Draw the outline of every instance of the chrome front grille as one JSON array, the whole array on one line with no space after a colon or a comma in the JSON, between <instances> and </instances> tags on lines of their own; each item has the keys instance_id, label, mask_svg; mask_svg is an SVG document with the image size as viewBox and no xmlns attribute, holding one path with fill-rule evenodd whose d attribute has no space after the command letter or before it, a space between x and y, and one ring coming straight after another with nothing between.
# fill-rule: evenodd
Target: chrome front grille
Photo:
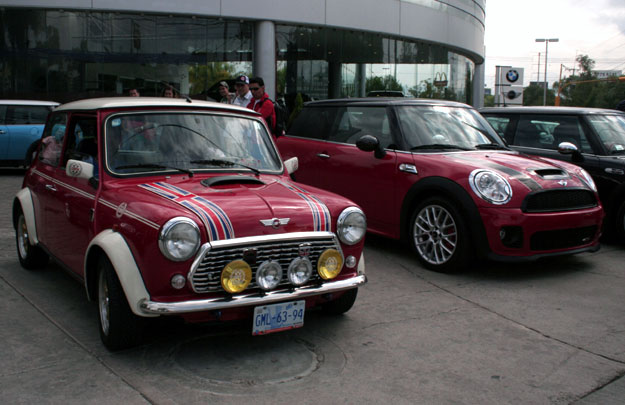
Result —
<instances>
[{"instance_id":1,"label":"chrome front grille","mask_svg":"<svg viewBox=\"0 0 625 405\"><path fill-rule=\"evenodd\" d=\"M194 291L199 293L218 292L224 292L221 283L221 272L230 261L247 258L252 270L252 281L247 290L258 288L255 279L256 271L261 263L267 260L277 261L283 268L283 277L278 288L290 285L287 276L287 270L292 260L306 254L313 265L313 274L308 284L318 283L321 279L316 271L318 258L325 249L333 248L341 252L341 248L335 235L329 232L301 232L285 234L232 239L207 243L203 246L194 263L188 277ZM256 260L251 264L249 258L251 251L255 251Z\"/></svg>"}]
</instances>

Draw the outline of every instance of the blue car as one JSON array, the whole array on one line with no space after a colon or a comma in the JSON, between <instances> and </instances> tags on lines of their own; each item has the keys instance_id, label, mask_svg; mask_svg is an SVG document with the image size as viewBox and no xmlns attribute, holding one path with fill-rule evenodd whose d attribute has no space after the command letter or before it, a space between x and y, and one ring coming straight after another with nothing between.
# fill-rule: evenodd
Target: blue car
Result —
<instances>
[{"instance_id":1,"label":"blue car","mask_svg":"<svg viewBox=\"0 0 625 405\"><path fill-rule=\"evenodd\" d=\"M32 154L41 137L48 114L59 104L55 102L23 100L0 100L0 166L23 166L28 165Z\"/></svg>"}]
</instances>

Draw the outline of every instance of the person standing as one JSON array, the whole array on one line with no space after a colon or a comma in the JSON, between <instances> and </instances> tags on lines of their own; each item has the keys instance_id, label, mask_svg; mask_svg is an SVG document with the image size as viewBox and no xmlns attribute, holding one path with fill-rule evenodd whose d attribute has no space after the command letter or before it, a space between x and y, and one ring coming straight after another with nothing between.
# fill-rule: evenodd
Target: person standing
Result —
<instances>
[{"instance_id":1,"label":"person standing","mask_svg":"<svg viewBox=\"0 0 625 405\"><path fill-rule=\"evenodd\" d=\"M265 92L264 80L260 77L256 77L250 80L249 88L252 93L253 98L246 107L260 113L268 126L272 134L275 133L276 114L273 102L269 98L269 96Z\"/></svg>"},{"instance_id":2,"label":"person standing","mask_svg":"<svg viewBox=\"0 0 625 405\"><path fill-rule=\"evenodd\" d=\"M249 89L249 84L250 82L248 76L242 75L236 78L235 85L236 97L234 97L231 103L243 107L247 107L252 99L252 94Z\"/></svg>"},{"instance_id":3,"label":"person standing","mask_svg":"<svg viewBox=\"0 0 625 405\"><path fill-rule=\"evenodd\" d=\"M138 89L136 88L133 88L129 89L128 95L131 97L140 97L140 94Z\"/></svg>"},{"instance_id":4,"label":"person standing","mask_svg":"<svg viewBox=\"0 0 625 405\"><path fill-rule=\"evenodd\" d=\"M220 96L222 97L219 103L232 104L234 96L229 90L229 86L227 82L225 81L221 81L218 88Z\"/></svg>"}]
</instances>

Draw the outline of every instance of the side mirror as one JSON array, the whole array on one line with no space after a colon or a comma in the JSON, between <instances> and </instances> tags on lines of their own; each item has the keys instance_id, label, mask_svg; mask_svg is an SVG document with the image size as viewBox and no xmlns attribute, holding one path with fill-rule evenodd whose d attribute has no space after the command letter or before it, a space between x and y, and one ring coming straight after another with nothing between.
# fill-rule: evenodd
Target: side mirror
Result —
<instances>
[{"instance_id":1,"label":"side mirror","mask_svg":"<svg viewBox=\"0 0 625 405\"><path fill-rule=\"evenodd\" d=\"M356 141L356 146L361 150L367 152L374 152L374 156L379 159L383 158L385 156L386 152L381 146L378 139L371 135L364 135Z\"/></svg>"},{"instance_id":2,"label":"side mirror","mask_svg":"<svg viewBox=\"0 0 625 405\"><path fill-rule=\"evenodd\" d=\"M66 166L66 175L70 177L79 178L88 180L93 177L94 167L95 166L91 163L72 159L68 159Z\"/></svg>"},{"instance_id":3,"label":"side mirror","mask_svg":"<svg viewBox=\"0 0 625 405\"><path fill-rule=\"evenodd\" d=\"M572 160L578 162L580 162L584 160L582 155L579 151L577 147L577 146L570 142L562 142L558 145L558 149L557 149L560 154L568 155L572 155Z\"/></svg>"},{"instance_id":4,"label":"side mirror","mask_svg":"<svg viewBox=\"0 0 625 405\"><path fill-rule=\"evenodd\" d=\"M287 170L288 174L292 174L293 173L297 170L299 165L297 157L293 157L283 162Z\"/></svg>"}]
</instances>

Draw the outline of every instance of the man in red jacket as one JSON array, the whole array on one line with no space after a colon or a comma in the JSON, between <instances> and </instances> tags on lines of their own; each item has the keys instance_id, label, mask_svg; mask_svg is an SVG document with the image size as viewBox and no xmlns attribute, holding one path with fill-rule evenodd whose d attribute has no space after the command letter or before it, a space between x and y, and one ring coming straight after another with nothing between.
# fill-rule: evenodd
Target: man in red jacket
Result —
<instances>
[{"instance_id":1,"label":"man in red jacket","mask_svg":"<svg viewBox=\"0 0 625 405\"><path fill-rule=\"evenodd\" d=\"M274 105L265 92L264 82L261 77L250 78L249 90L252 92L253 98L247 106L247 108L251 109L260 113L270 129L272 135L275 131L276 115Z\"/></svg>"}]
</instances>

